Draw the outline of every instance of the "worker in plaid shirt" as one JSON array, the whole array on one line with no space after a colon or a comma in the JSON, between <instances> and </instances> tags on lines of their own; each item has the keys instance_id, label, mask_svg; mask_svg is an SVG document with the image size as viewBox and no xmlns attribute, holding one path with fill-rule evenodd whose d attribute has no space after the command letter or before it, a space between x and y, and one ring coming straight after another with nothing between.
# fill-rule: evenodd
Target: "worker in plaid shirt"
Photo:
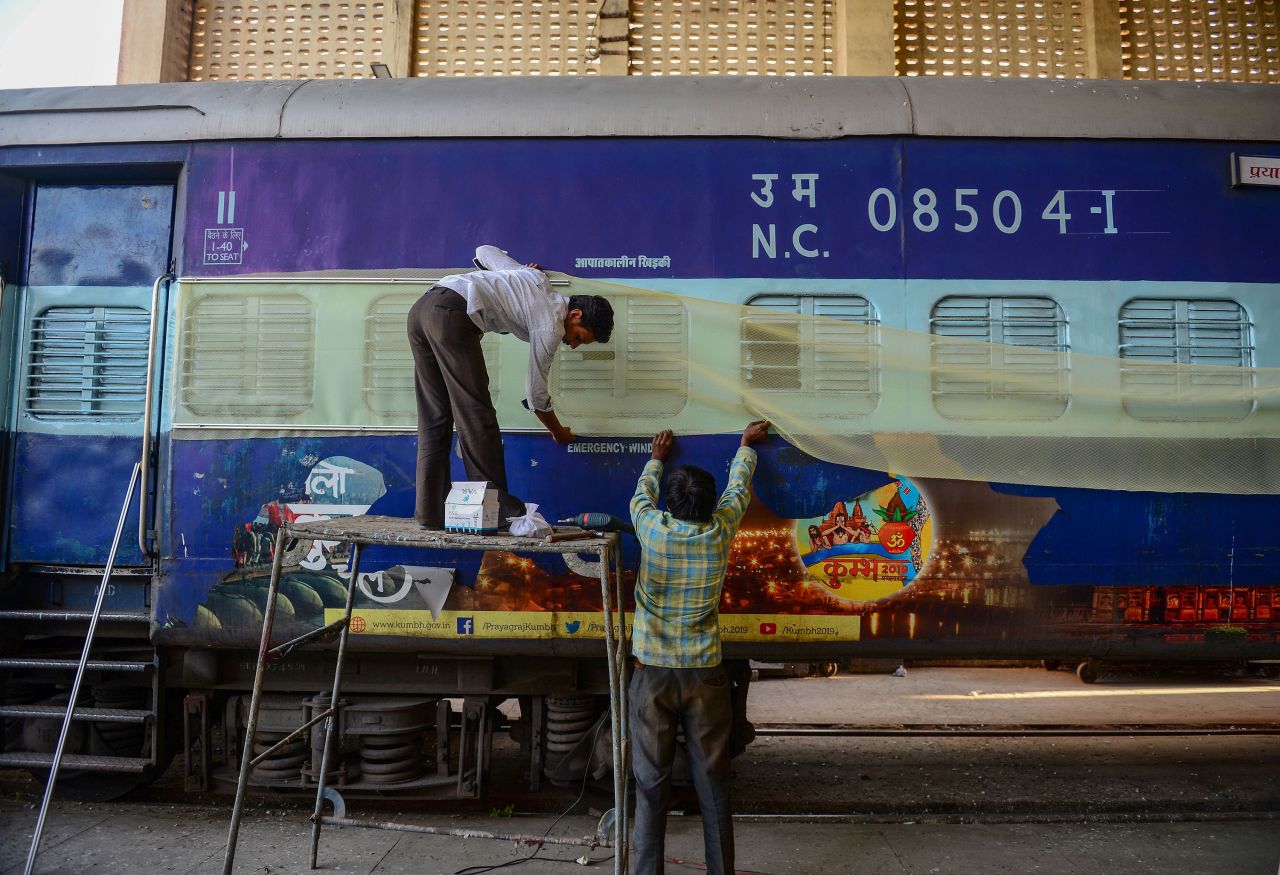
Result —
<instances>
[{"instance_id":1,"label":"worker in plaid shirt","mask_svg":"<svg viewBox=\"0 0 1280 875\"><path fill-rule=\"evenodd\" d=\"M734 852L729 790L732 711L729 679L722 665L718 610L731 543L750 501L749 485L758 458L752 446L767 437L769 423L759 420L747 426L731 466L727 488L717 501L714 478L705 470L689 465L675 467L667 477L667 511L658 510L659 482L675 438L669 429L654 436L651 460L646 464L631 502L631 518L643 550L635 590L633 650L637 665L630 684L630 720L637 802L633 841L632 871L640 875L663 872L666 811L678 724L684 727L690 767L702 814L707 872L734 873Z\"/></svg>"}]
</instances>

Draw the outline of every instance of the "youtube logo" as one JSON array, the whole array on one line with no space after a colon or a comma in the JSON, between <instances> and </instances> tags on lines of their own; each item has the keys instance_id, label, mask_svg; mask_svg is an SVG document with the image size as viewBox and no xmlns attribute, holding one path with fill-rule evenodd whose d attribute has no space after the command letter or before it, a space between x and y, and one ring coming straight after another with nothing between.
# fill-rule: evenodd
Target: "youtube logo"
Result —
<instances>
[{"instance_id":1,"label":"youtube logo","mask_svg":"<svg viewBox=\"0 0 1280 875\"><path fill-rule=\"evenodd\" d=\"M759 626L760 635L773 635L777 634L777 628L776 623L770 622L762 622Z\"/></svg>"}]
</instances>

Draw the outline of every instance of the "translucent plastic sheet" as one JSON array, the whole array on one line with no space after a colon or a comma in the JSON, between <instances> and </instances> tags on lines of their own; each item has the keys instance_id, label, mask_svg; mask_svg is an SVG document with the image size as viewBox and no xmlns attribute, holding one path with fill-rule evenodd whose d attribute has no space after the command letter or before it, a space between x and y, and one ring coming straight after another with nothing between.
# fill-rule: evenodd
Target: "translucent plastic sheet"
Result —
<instances>
[{"instance_id":1,"label":"translucent plastic sheet","mask_svg":"<svg viewBox=\"0 0 1280 875\"><path fill-rule=\"evenodd\" d=\"M561 350L551 381L556 408L581 439L647 437L665 427L682 434L737 432L748 418L768 418L788 441L816 459L911 477L938 477L1017 484L1174 492L1280 493L1280 369L1201 362L1254 361L1252 328L1215 315L1206 319L1139 315L1130 320L1123 358L1070 353L1065 331L1055 334L1055 320L1011 308L998 316L1005 344L969 339L992 334L990 314L961 312L946 324L952 336L890 327L853 305L820 316L770 300L748 306L575 278L560 294L603 294L613 302L618 322L612 342ZM402 315L422 288L415 283L360 280L336 284L321 284L302 276L185 287L179 301L178 422L413 427L412 372ZM537 426L520 407L528 349L512 338L485 349L501 425L517 429Z\"/></svg>"},{"instance_id":2,"label":"translucent plastic sheet","mask_svg":"<svg viewBox=\"0 0 1280 875\"><path fill-rule=\"evenodd\" d=\"M687 357L690 404L768 418L791 443L820 460L914 477L939 477L1019 484L1179 492L1280 493L1280 369L1154 361L1189 345L1159 319L1139 320L1127 357L1099 357L1021 344L983 342L844 320L683 298L690 324L717 327L691 336ZM637 289L576 280L575 291L593 290L610 297L637 297ZM1235 338L1218 336L1195 347L1202 357L1231 355ZM1026 324L1026 343L1056 345L1033 319ZM1209 324L1180 330L1223 335L1233 329ZM959 319L959 330L979 327L982 319ZM670 296L640 293L657 302Z\"/></svg>"}]
</instances>

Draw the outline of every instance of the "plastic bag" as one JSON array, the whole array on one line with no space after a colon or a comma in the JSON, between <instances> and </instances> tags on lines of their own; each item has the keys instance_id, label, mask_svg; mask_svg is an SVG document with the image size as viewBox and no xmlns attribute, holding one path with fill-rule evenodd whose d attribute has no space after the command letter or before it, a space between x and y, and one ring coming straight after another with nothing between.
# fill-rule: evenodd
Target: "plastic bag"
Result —
<instances>
[{"instance_id":1,"label":"plastic bag","mask_svg":"<svg viewBox=\"0 0 1280 875\"><path fill-rule=\"evenodd\" d=\"M552 534L552 527L537 510L538 505L533 503L527 503L525 515L508 519L510 526L510 534L514 536L541 538Z\"/></svg>"}]
</instances>

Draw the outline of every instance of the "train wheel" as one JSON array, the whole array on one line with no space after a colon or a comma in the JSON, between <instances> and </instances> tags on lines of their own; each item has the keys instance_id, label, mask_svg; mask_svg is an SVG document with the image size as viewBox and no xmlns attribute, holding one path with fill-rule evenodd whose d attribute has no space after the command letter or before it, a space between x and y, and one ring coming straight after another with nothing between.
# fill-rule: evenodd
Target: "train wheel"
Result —
<instances>
[{"instance_id":1,"label":"train wheel","mask_svg":"<svg viewBox=\"0 0 1280 875\"><path fill-rule=\"evenodd\" d=\"M1041 665L1044 670L1052 672L1060 669L1063 661L1055 659L1046 659L1041 661Z\"/></svg>"},{"instance_id":2,"label":"train wheel","mask_svg":"<svg viewBox=\"0 0 1280 875\"><path fill-rule=\"evenodd\" d=\"M1076 671L1077 676L1083 683L1090 684L1096 683L1100 675L1100 665L1094 660L1087 660L1078 664Z\"/></svg>"},{"instance_id":3,"label":"train wheel","mask_svg":"<svg viewBox=\"0 0 1280 875\"><path fill-rule=\"evenodd\" d=\"M818 663L818 674L824 678L831 678L836 676L838 672L838 665L834 662Z\"/></svg>"}]
</instances>

